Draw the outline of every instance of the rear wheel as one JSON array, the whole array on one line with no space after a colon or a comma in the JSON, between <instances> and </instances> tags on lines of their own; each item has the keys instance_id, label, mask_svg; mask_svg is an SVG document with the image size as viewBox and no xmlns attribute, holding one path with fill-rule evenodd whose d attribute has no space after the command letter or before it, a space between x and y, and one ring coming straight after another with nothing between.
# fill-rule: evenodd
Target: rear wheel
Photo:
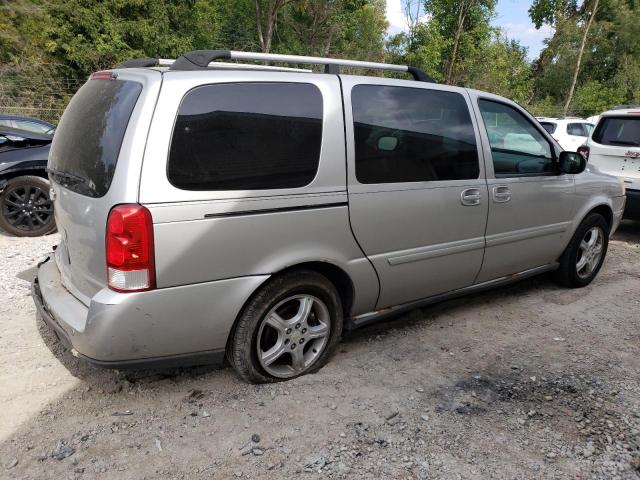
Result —
<instances>
[{"instance_id":1,"label":"rear wheel","mask_svg":"<svg viewBox=\"0 0 640 480\"><path fill-rule=\"evenodd\" d=\"M49 196L50 185L48 181L40 177L32 176L23 176L14 178L7 183L4 189L0 194L0 227L12 235L30 237L40 236L55 231L55 222L53 212L53 203Z\"/></svg>"},{"instance_id":2,"label":"rear wheel","mask_svg":"<svg viewBox=\"0 0 640 480\"><path fill-rule=\"evenodd\" d=\"M289 379L318 370L326 362L341 337L343 319L341 299L332 283L325 277L313 271L301 271L288 273L273 279L260 289L249 301L238 320L229 342L227 356L230 363L244 380L254 383L263 383Z\"/></svg>"},{"instance_id":3,"label":"rear wheel","mask_svg":"<svg viewBox=\"0 0 640 480\"><path fill-rule=\"evenodd\" d=\"M602 266L608 247L608 237L609 227L603 216L596 213L592 213L584 219L576 231L571 241L560 259L560 267L557 273L557 277L560 283L573 288L585 286L592 282Z\"/></svg>"}]
</instances>

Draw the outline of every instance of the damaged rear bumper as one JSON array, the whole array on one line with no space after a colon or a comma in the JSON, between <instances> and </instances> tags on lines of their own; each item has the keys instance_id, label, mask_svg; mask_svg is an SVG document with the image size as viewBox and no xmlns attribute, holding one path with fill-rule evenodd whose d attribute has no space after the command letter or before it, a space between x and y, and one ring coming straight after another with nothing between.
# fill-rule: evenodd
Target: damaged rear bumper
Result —
<instances>
[{"instance_id":1,"label":"damaged rear bumper","mask_svg":"<svg viewBox=\"0 0 640 480\"><path fill-rule=\"evenodd\" d=\"M223 361L227 338L237 315L246 299L268 276L248 277L134 293L120 293L105 289L99 291L86 306L63 286L57 264L47 259L39 265L38 273L32 285L32 296L39 315L71 350L73 354L99 366L114 368L156 367L219 363Z\"/></svg>"}]
</instances>

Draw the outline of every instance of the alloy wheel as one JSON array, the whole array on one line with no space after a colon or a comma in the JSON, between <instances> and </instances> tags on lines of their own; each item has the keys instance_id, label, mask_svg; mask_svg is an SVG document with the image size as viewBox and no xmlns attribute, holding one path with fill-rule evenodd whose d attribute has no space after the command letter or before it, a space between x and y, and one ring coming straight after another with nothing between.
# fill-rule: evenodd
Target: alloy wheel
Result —
<instances>
[{"instance_id":1,"label":"alloy wheel","mask_svg":"<svg viewBox=\"0 0 640 480\"><path fill-rule=\"evenodd\" d=\"M28 232L43 229L50 225L53 220L53 205L48 193L41 188L35 185L20 185L9 189L4 192L2 204L2 213L8 223L15 228L21 230Z\"/></svg>"},{"instance_id":2,"label":"alloy wheel","mask_svg":"<svg viewBox=\"0 0 640 480\"><path fill-rule=\"evenodd\" d=\"M576 261L576 267L577 275L582 279L589 278L599 265L602 257L604 242L604 232L600 227L594 226L588 230L579 245L578 249L578 253Z\"/></svg>"},{"instance_id":3,"label":"alloy wheel","mask_svg":"<svg viewBox=\"0 0 640 480\"><path fill-rule=\"evenodd\" d=\"M295 295L286 298L273 307L262 320L257 338L257 352L259 363L266 372L277 378L288 378L299 375L312 366L322 354L328 342L331 329L331 318L328 308L325 303L316 297L309 295Z\"/></svg>"}]
</instances>

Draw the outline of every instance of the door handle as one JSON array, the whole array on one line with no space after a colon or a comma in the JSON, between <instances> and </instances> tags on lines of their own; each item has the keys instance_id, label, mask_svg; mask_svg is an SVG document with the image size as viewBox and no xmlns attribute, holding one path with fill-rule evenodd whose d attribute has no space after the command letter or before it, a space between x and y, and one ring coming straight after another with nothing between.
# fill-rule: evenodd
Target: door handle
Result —
<instances>
[{"instance_id":1,"label":"door handle","mask_svg":"<svg viewBox=\"0 0 640 480\"><path fill-rule=\"evenodd\" d=\"M493 198L494 202L498 203L502 203L509 202L512 194L510 188L507 186L494 186L492 190L493 194Z\"/></svg>"},{"instance_id":2,"label":"door handle","mask_svg":"<svg viewBox=\"0 0 640 480\"><path fill-rule=\"evenodd\" d=\"M470 188L461 192L461 203L466 206L472 206L479 205L481 200L481 194L479 188Z\"/></svg>"}]
</instances>

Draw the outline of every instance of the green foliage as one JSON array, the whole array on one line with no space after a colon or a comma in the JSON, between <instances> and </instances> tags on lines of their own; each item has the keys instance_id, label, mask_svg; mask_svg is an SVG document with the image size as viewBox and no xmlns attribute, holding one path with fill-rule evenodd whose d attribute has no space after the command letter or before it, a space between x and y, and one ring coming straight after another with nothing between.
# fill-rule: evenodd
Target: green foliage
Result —
<instances>
[{"instance_id":1,"label":"green foliage","mask_svg":"<svg viewBox=\"0 0 640 480\"><path fill-rule=\"evenodd\" d=\"M195 0L117 0L111 1L89 0L66 0L51 3L49 11L52 27L45 47L54 59L69 66L74 74L85 76L93 71L110 67L126 59L134 57L169 57L177 55L192 48L194 41L194 25L207 21L201 17L212 12L195 9Z\"/></svg>"},{"instance_id":2,"label":"green foliage","mask_svg":"<svg viewBox=\"0 0 640 480\"><path fill-rule=\"evenodd\" d=\"M528 106L529 112L535 116L556 117L559 115L560 107L551 97L546 97L536 101Z\"/></svg>"},{"instance_id":3,"label":"green foliage","mask_svg":"<svg viewBox=\"0 0 640 480\"><path fill-rule=\"evenodd\" d=\"M555 25L559 20L570 17L576 14L578 7L576 0L534 0L528 11L529 15L535 26L539 29L544 24Z\"/></svg>"},{"instance_id":4,"label":"green foliage","mask_svg":"<svg viewBox=\"0 0 640 480\"><path fill-rule=\"evenodd\" d=\"M490 21L495 13L496 0L424 0L424 11L429 17L432 30L437 31L440 38L447 40L442 44L443 50L441 56L443 64L441 68L446 71L445 77L448 83L457 84L464 84L468 76L468 70L475 62L479 61L490 40L493 29L490 25Z\"/></svg>"},{"instance_id":5,"label":"green foliage","mask_svg":"<svg viewBox=\"0 0 640 480\"><path fill-rule=\"evenodd\" d=\"M475 88L507 97L521 104L528 104L532 95L533 80L531 67L526 59L527 50L516 41L507 39L497 30L493 35L492 40L485 48L483 54L484 62L474 62L469 70L469 84Z\"/></svg>"},{"instance_id":6,"label":"green foliage","mask_svg":"<svg viewBox=\"0 0 640 480\"><path fill-rule=\"evenodd\" d=\"M621 103L640 103L640 25L637 20L640 13L640 3L634 0L600 0L596 17L587 39L587 43L577 81L576 91L569 108L570 114L583 116L601 112ZM554 35L549 39L535 66L534 101L536 105L543 101L559 105L564 102L569 89L577 58L585 16L585 4L576 5L572 3L549 0L535 0L530 10L533 22L553 23L555 27ZM562 4L559 15L548 6Z\"/></svg>"},{"instance_id":7,"label":"green foliage","mask_svg":"<svg viewBox=\"0 0 640 480\"><path fill-rule=\"evenodd\" d=\"M300 0L290 4L284 12L275 45L278 51L296 54L318 56L343 56L356 59L380 60L383 53L383 39L387 26L383 1L347 0Z\"/></svg>"},{"instance_id":8,"label":"green foliage","mask_svg":"<svg viewBox=\"0 0 640 480\"><path fill-rule=\"evenodd\" d=\"M602 85L598 80L591 80L578 87L574 99L574 107L575 111L579 112L580 116L589 116L597 114L609 109L614 106L624 103L625 99L624 93L620 88Z\"/></svg>"},{"instance_id":9,"label":"green foliage","mask_svg":"<svg viewBox=\"0 0 640 480\"><path fill-rule=\"evenodd\" d=\"M274 21L271 48L272 52L341 57L415 65L439 81L489 91L517 100L538 115L559 115L572 83L586 20L595 0L533 0L528 13L536 26L551 25L554 30L539 57L532 64L527 58L527 50L491 25L497 0L410 0L422 2L424 17L411 25L410 31L388 37L384 0L287 0L282 2ZM192 49L261 50L257 30L256 0L0 0L0 104L4 110L21 112L37 105L40 116L54 120L79 84L93 71L111 67L125 59L136 57L173 57ZM621 103L640 103L640 2L636 0L599 0L598 10L588 34L570 110L570 114L589 115ZM273 0L259 0L264 7Z\"/></svg>"},{"instance_id":10,"label":"green foliage","mask_svg":"<svg viewBox=\"0 0 640 480\"><path fill-rule=\"evenodd\" d=\"M386 46L389 61L414 65L420 67L438 81L446 81L450 67L452 71L450 83L472 87L502 95L526 104L531 97L533 80L531 67L526 57L526 50L517 42L506 38L500 30L491 26L490 21L494 13L495 1L471 1L461 2L449 0L427 0L425 4L425 11L430 17L430 21L418 23L411 32L398 34L389 39ZM456 59L451 68L454 50L456 50ZM458 46L454 44L458 35ZM461 5L465 4L463 12Z\"/></svg>"}]
</instances>

